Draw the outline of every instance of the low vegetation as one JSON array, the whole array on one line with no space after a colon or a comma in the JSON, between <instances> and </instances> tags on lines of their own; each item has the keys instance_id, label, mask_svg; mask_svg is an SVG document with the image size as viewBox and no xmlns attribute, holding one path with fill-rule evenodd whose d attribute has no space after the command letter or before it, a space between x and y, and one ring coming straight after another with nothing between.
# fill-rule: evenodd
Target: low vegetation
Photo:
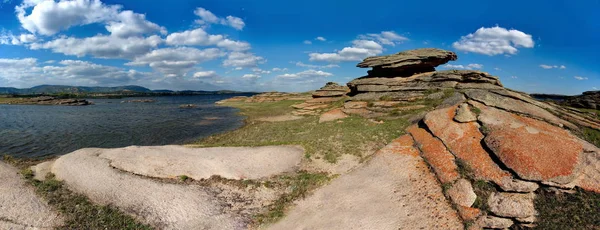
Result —
<instances>
[{"instance_id":1,"label":"low vegetation","mask_svg":"<svg viewBox=\"0 0 600 230\"><path fill-rule=\"evenodd\" d=\"M600 229L600 194L586 191L577 188L573 194L563 193L557 193L545 190L538 192L535 202L536 209L539 213L539 222L536 229L596 229Z\"/></svg>"},{"instance_id":2,"label":"low vegetation","mask_svg":"<svg viewBox=\"0 0 600 230\"><path fill-rule=\"evenodd\" d=\"M403 134L408 122L402 119L387 120L382 123L371 122L364 118L356 116L352 116L337 122L318 123L319 116L306 117L298 120L275 122L265 122L255 121L258 117L273 116L287 114L293 110L290 106L298 101L281 101L279 102L249 103L229 103L225 105L239 108L242 115L248 116L247 123L244 127L234 131L209 137L196 143L202 146L254 146L277 145L300 145L304 147L308 158L323 158L330 162L335 163L342 154L350 154L362 157L363 153L376 150Z\"/></svg>"},{"instance_id":3,"label":"low vegetation","mask_svg":"<svg viewBox=\"0 0 600 230\"><path fill-rule=\"evenodd\" d=\"M22 160L13 158L9 156L4 156L3 161L21 169L21 174L26 181L34 187L37 194L62 214L65 219L64 225L60 229L132 229L152 229L151 227L140 223L132 217L126 214L114 207L98 205L93 203L85 196L70 191L62 182L55 179L53 174L48 174L45 180L41 181L34 179L34 173L28 166L39 162L35 160Z\"/></svg>"},{"instance_id":4,"label":"low vegetation","mask_svg":"<svg viewBox=\"0 0 600 230\"><path fill-rule=\"evenodd\" d=\"M283 218L288 207L292 205L295 200L302 199L308 196L309 193L327 182L332 178L325 173L318 173L300 172L294 175L286 175L280 176L269 182L268 186L281 186L287 191L272 204L268 206L266 211L255 215L253 219L254 221L253 225L259 226L273 223Z\"/></svg>"}]
</instances>

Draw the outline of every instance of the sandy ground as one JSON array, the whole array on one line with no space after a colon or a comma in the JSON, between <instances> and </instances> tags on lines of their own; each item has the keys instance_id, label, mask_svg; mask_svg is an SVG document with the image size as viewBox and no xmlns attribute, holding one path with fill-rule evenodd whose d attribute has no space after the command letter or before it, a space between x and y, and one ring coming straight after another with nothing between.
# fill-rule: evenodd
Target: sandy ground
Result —
<instances>
[{"instance_id":1,"label":"sandy ground","mask_svg":"<svg viewBox=\"0 0 600 230\"><path fill-rule=\"evenodd\" d=\"M173 145L169 146L152 146L144 147L134 146L122 148L102 150L99 157L110 160L110 165L119 169L141 175L160 178L174 178L180 175L185 175L196 180L207 179L214 175L232 179L258 179L296 170L301 162L304 154L303 148L298 146L275 146L253 147L226 147L204 148L192 148L181 146Z\"/></svg>"},{"instance_id":2,"label":"sandy ground","mask_svg":"<svg viewBox=\"0 0 600 230\"><path fill-rule=\"evenodd\" d=\"M161 183L156 181L116 170L110 166L109 160L99 157L103 149L86 148L63 156L56 160L51 170L60 180L64 180L71 190L87 195L94 202L104 205L111 204L132 215L141 218L146 222L160 229L241 229L245 226L241 219L221 212L223 204L215 200L207 191L200 187Z\"/></svg>"},{"instance_id":3,"label":"sandy ground","mask_svg":"<svg viewBox=\"0 0 600 230\"><path fill-rule=\"evenodd\" d=\"M463 225L456 213L444 197L440 186L420 156L412 146L412 139L408 142L405 137L404 140L395 141L378 152L368 163L336 179L329 184L319 189L311 196L298 202L296 206L281 221L270 226L269 229L412 229L463 229Z\"/></svg>"},{"instance_id":4,"label":"sandy ground","mask_svg":"<svg viewBox=\"0 0 600 230\"><path fill-rule=\"evenodd\" d=\"M37 197L32 187L27 186L15 168L0 161L0 229L52 229L57 226L61 226L62 220L58 213L54 211L43 201Z\"/></svg>"}]
</instances>

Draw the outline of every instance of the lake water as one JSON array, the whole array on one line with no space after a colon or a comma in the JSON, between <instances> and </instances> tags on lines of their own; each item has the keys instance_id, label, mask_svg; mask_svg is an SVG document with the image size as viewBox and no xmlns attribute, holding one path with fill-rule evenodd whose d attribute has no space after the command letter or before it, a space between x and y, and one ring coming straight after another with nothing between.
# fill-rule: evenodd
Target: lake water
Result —
<instances>
[{"instance_id":1,"label":"lake water","mask_svg":"<svg viewBox=\"0 0 600 230\"><path fill-rule=\"evenodd\" d=\"M90 99L96 105L86 106L53 106L31 105L0 105L0 154L6 154L18 157L36 157L66 154L81 148L92 147L112 148L134 145L151 145L184 144L217 133L235 129L243 125L243 117L236 115L238 110L228 107L216 106L214 102L237 95L210 95L107 99ZM154 99L155 103L120 103L124 100ZM179 108L183 104L195 104L196 108Z\"/></svg>"}]
</instances>

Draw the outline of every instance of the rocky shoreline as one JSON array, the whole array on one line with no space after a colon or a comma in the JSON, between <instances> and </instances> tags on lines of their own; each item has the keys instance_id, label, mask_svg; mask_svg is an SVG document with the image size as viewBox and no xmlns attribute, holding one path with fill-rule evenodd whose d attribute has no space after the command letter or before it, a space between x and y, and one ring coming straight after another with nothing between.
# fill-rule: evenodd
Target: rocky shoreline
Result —
<instances>
[{"instance_id":1,"label":"rocky shoreline","mask_svg":"<svg viewBox=\"0 0 600 230\"><path fill-rule=\"evenodd\" d=\"M53 105L74 106L82 106L93 105L93 102L83 99L62 99L50 96L39 96L41 97L25 98L11 98L4 103L7 104L13 104L36 105Z\"/></svg>"}]
</instances>

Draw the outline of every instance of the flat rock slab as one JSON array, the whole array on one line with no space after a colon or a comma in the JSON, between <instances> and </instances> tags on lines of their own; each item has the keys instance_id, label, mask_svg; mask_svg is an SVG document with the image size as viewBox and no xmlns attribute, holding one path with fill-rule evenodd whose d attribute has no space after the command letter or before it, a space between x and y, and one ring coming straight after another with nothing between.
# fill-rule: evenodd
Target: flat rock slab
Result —
<instances>
[{"instance_id":1,"label":"flat rock slab","mask_svg":"<svg viewBox=\"0 0 600 230\"><path fill-rule=\"evenodd\" d=\"M0 161L0 229L54 229L62 224L62 219L57 212L51 209L46 202L37 197L32 187L28 187L18 173L17 169Z\"/></svg>"},{"instance_id":2,"label":"flat rock slab","mask_svg":"<svg viewBox=\"0 0 600 230\"><path fill-rule=\"evenodd\" d=\"M580 156L583 152L583 146L581 142L567 131L563 129L535 119L528 118L513 114L493 108L483 108L479 119L490 131L485 139L485 143L504 164L515 172L522 178L527 180L542 181L548 181L563 184L573 181L579 161Z\"/></svg>"},{"instance_id":3,"label":"flat rock slab","mask_svg":"<svg viewBox=\"0 0 600 230\"><path fill-rule=\"evenodd\" d=\"M207 179L214 175L232 179L258 179L272 176L286 172L295 171L299 166L304 155L304 148L297 146L275 146L253 147L230 147L196 148L172 145L173 146L152 146L144 147L134 146L122 148L97 150L100 158L109 160L111 166L121 170L145 176L160 178L174 178L181 175L185 175L196 180Z\"/></svg>"},{"instance_id":4,"label":"flat rock slab","mask_svg":"<svg viewBox=\"0 0 600 230\"><path fill-rule=\"evenodd\" d=\"M349 173L341 176L325 186L317 190L314 194L303 200L299 201L281 221L272 225L269 229L420 229L463 229L463 225L456 213L445 198L439 184L419 154L410 136L406 135L394 141L374 155L369 162Z\"/></svg>"},{"instance_id":5,"label":"flat rock slab","mask_svg":"<svg viewBox=\"0 0 600 230\"><path fill-rule=\"evenodd\" d=\"M534 193L492 193L488 199L488 205L491 212L499 216L506 217L526 218L531 217L537 214L534 203L535 195Z\"/></svg>"},{"instance_id":6,"label":"flat rock slab","mask_svg":"<svg viewBox=\"0 0 600 230\"><path fill-rule=\"evenodd\" d=\"M458 168L455 162L455 157L449 152L441 141L433 136L425 130L414 125L407 129L414 139L419 147L425 160L430 164L441 183L452 183L459 178Z\"/></svg>"},{"instance_id":7,"label":"flat rock slab","mask_svg":"<svg viewBox=\"0 0 600 230\"><path fill-rule=\"evenodd\" d=\"M343 112L342 109L339 108L328 111L320 116L319 123L325 122L332 121L345 118L349 116Z\"/></svg>"},{"instance_id":8,"label":"flat rock slab","mask_svg":"<svg viewBox=\"0 0 600 230\"><path fill-rule=\"evenodd\" d=\"M102 205L113 205L130 214L159 229L239 229L244 228L245 224L241 218L223 213L223 205L201 187L162 183L146 178L119 171L110 166L110 160L99 157L106 149L86 148L62 156L53 164L52 171L58 179L63 180L71 190L85 195L93 201Z\"/></svg>"},{"instance_id":9,"label":"flat rock slab","mask_svg":"<svg viewBox=\"0 0 600 230\"><path fill-rule=\"evenodd\" d=\"M469 165L474 172L476 177L494 182L502 187L507 178L511 178L510 174L502 169L495 163L487 152L480 143L484 136L479 130L478 124L474 122L464 123L458 123L453 120L458 105L446 108L435 110L426 115L424 121L427 126L436 137L440 138L443 142L455 156Z\"/></svg>"}]
</instances>

